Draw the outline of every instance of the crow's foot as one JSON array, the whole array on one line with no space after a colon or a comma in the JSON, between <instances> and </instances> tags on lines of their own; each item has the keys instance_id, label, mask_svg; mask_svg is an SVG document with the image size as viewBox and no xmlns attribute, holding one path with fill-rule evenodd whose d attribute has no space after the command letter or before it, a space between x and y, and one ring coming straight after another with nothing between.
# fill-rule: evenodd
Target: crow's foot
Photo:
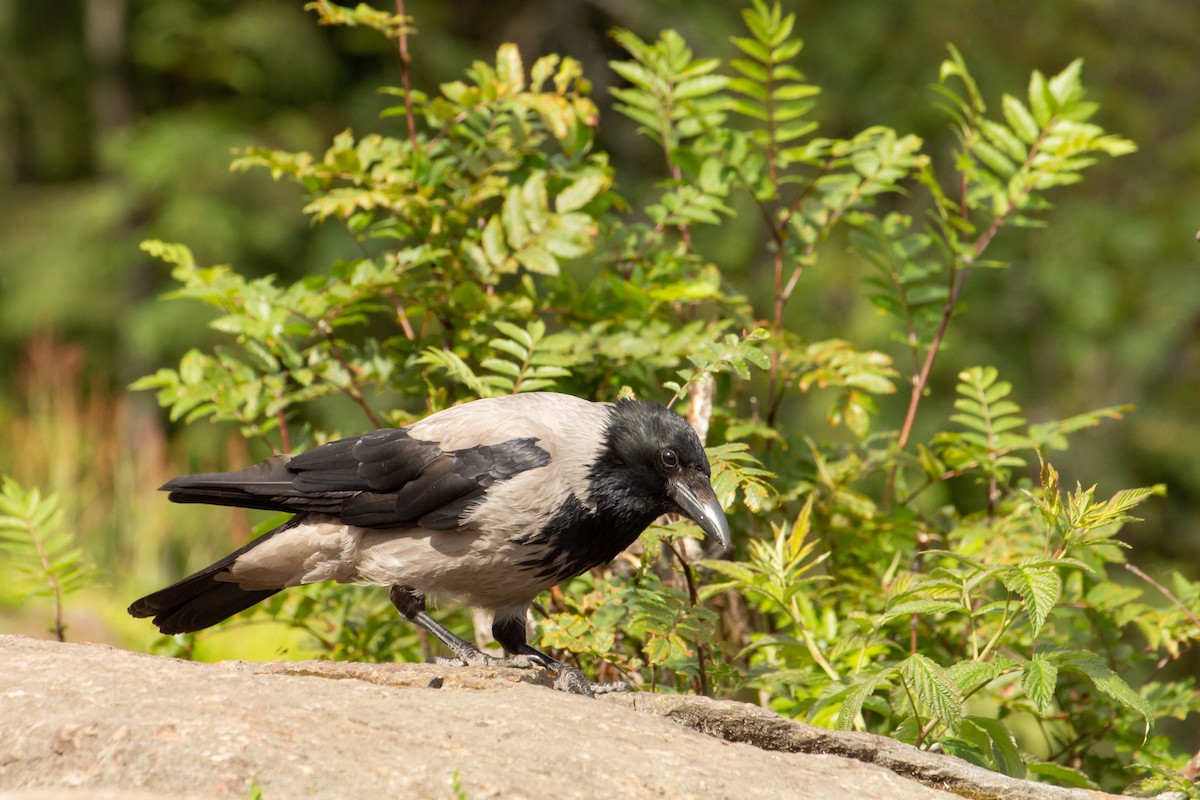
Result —
<instances>
[{"instance_id":1,"label":"crow's foot","mask_svg":"<svg viewBox=\"0 0 1200 800\"><path fill-rule=\"evenodd\" d=\"M534 656L522 654L514 656L499 657L488 655L478 650L473 653L465 653L453 658L434 657L432 663L447 666L501 667L527 669L547 666L543 661Z\"/></svg>"},{"instance_id":2,"label":"crow's foot","mask_svg":"<svg viewBox=\"0 0 1200 800\"><path fill-rule=\"evenodd\" d=\"M580 670L566 665L558 664L550 668L558 670L554 683L554 688L560 691L592 697L603 694L618 692L632 691L632 687L627 683L623 681L611 683L591 683Z\"/></svg>"},{"instance_id":3,"label":"crow's foot","mask_svg":"<svg viewBox=\"0 0 1200 800\"><path fill-rule=\"evenodd\" d=\"M624 681L609 683L592 683L580 670L539 655L529 654L501 657L492 656L476 650L452 658L436 657L429 662L440 665L456 667L473 666L526 669L545 668L554 675L553 689L560 691L591 697L608 693L632 691L632 687Z\"/></svg>"}]
</instances>

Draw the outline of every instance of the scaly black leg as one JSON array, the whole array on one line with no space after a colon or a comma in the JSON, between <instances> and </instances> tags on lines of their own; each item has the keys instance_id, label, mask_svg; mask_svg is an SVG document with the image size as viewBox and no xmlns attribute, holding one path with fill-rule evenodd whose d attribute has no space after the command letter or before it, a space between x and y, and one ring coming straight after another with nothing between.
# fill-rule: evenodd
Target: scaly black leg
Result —
<instances>
[{"instance_id":1,"label":"scaly black leg","mask_svg":"<svg viewBox=\"0 0 1200 800\"><path fill-rule=\"evenodd\" d=\"M498 658L485 654L474 645L462 639L428 615L425 609L425 599L423 594L410 587L399 585L393 585L390 590L390 599L401 615L406 619L422 628L434 636L444 644L455 654L456 658L441 660L460 666L496 666L526 668L542 664L528 655L515 654L510 658Z\"/></svg>"},{"instance_id":2,"label":"scaly black leg","mask_svg":"<svg viewBox=\"0 0 1200 800\"><path fill-rule=\"evenodd\" d=\"M494 619L492 627L492 635L505 651L515 657L528 657L547 667L556 673L554 688L562 691L589 696L618 691L630 691L631 687L623 682L608 684L591 683L580 670L565 664L537 650L527 643L526 618L526 611L522 610L519 615Z\"/></svg>"}]
</instances>

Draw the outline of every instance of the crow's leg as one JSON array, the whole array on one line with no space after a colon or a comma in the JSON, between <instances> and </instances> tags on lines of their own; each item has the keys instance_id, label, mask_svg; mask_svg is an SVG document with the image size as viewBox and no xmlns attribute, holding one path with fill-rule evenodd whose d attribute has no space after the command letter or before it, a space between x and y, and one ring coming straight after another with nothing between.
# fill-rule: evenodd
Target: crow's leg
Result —
<instances>
[{"instance_id":1,"label":"crow's leg","mask_svg":"<svg viewBox=\"0 0 1200 800\"><path fill-rule=\"evenodd\" d=\"M619 691L630 691L631 687L625 682L603 684L590 682L580 670L563 663L534 648L527 643L526 612L522 609L521 614L495 619L492 628L492 635L505 651L515 657L528 657L556 673L554 688L559 690L588 696Z\"/></svg>"},{"instance_id":2,"label":"crow's leg","mask_svg":"<svg viewBox=\"0 0 1200 800\"><path fill-rule=\"evenodd\" d=\"M541 665L541 662L527 655L518 655L508 658L498 658L485 654L474 645L462 639L428 615L425 609L425 599L422 593L410 587L399 585L393 585L390 590L390 599L401 615L406 619L427 631L448 647L455 655L456 659L438 659L443 663L450 663L460 666L499 666L525 668Z\"/></svg>"}]
</instances>

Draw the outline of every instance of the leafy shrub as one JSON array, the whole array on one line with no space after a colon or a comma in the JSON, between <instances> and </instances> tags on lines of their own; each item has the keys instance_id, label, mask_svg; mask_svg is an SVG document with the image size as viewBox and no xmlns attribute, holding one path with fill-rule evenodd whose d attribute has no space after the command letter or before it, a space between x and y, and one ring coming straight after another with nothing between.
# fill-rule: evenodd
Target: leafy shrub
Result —
<instances>
[{"instance_id":1,"label":"leafy shrub","mask_svg":"<svg viewBox=\"0 0 1200 800\"><path fill-rule=\"evenodd\" d=\"M96 575L96 569L77 545L73 533L62 530L63 518L61 505L56 495L44 496L37 488L26 489L10 477L4 477L0 483L0 553L6 556L12 569L6 576L15 584L10 589L27 597L48 602L53 608L53 625L50 629L59 641L65 641L64 605L66 597L88 586Z\"/></svg>"},{"instance_id":2,"label":"leafy shrub","mask_svg":"<svg viewBox=\"0 0 1200 800\"><path fill-rule=\"evenodd\" d=\"M1166 601L1151 604L1139 586L1118 580L1125 553L1117 533L1158 486L1098 496L1096 488L1065 490L1047 456L1075 433L1126 413L1111 407L1032 425L994 368L962 365L949 419L920 418L968 279L976 270L1006 267L991 257L992 241L1012 229L1045 224L1052 189L1078 182L1096 160L1132 152L1133 144L1096 126L1077 60L1050 78L1034 71L1023 98L1005 93L992 115L962 56L951 47L935 88L958 140L951 152L927 153L920 139L876 125L847 138L820 138L811 116L818 90L798 71L794 16L754 0L730 63L695 56L675 31L649 42L626 30L613 34L630 57L610 65L623 80L614 103L663 154L663 176L648 198L627 199L617 191L611 159L593 139L599 113L577 61L548 54L527 67L511 44L435 94L393 88L402 135L341 133L323 155L250 148L235 163L299 183L314 223L340 223L361 253L289 286L195 263L186 247L149 241L145 249L172 265L178 296L211 304L226 342L136 383L157 392L173 419L227 421L275 452L296 450L367 425L401 424L464 399L548 388L603 400L627 392L679 404L708 437L718 491L738 532L732 560L699 559L683 539L696 532L684 521L654 526L637 550L547 596L535 624L539 640L602 678L619 675L651 687L730 694L753 689L776 710L823 725L876 731L1013 774L1078 785L1122 786L1135 757L1163 774L1182 760L1151 722L1197 710L1193 684L1157 676L1196 636L1199 587L1175 575L1171 588L1146 580ZM283 595L258 612L310 630L333 657L421 658L418 639L392 633L387 602L322 588ZM888 343L812 339L786 325L786 308L812 267L846 243L870 272L858 284L892 328ZM701 229L736 224L762 225L769 290L765 313L749 302L753 278L706 255ZM409 22L385 12L312 3L323 23L368 25L405 46ZM824 401L829 407L821 433L797 431L800 409ZM339 398L360 417L321 423L322 398Z\"/></svg>"}]
</instances>

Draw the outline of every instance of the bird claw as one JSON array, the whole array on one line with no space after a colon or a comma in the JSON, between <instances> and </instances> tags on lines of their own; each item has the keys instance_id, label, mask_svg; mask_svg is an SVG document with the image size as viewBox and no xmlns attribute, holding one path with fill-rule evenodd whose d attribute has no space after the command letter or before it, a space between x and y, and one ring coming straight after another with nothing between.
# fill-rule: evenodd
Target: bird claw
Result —
<instances>
[{"instance_id":1,"label":"bird claw","mask_svg":"<svg viewBox=\"0 0 1200 800\"><path fill-rule=\"evenodd\" d=\"M431 660L432 663L444 666L462 667L466 666L477 667L498 667L524 669L530 669L545 666L540 660L528 655L520 655L505 657L497 657L488 655L482 652L476 652L458 656L453 658L436 657Z\"/></svg>"},{"instance_id":2,"label":"bird claw","mask_svg":"<svg viewBox=\"0 0 1200 800\"><path fill-rule=\"evenodd\" d=\"M581 671L564 665L559 669L554 681L553 688L559 691L591 697L596 697L591 683Z\"/></svg>"},{"instance_id":3,"label":"bird claw","mask_svg":"<svg viewBox=\"0 0 1200 800\"><path fill-rule=\"evenodd\" d=\"M617 681L609 683L593 683L589 686L595 695L630 692L634 691L633 687L626 681Z\"/></svg>"},{"instance_id":4,"label":"bird claw","mask_svg":"<svg viewBox=\"0 0 1200 800\"><path fill-rule=\"evenodd\" d=\"M610 683L591 683L580 670L560 664L554 683L553 688L557 690L593 698L599 695L620 692L632 691L632 687L628 683L621 681Z\"/></svg>"},{"instance_id":5,"label":"bird claw","mask_svg":"<svg viewBox=\"0 0 1200 800\"><path fill-rule=\"evenodd\" d=\"M503 657L491 656L481 651L465 653L453 658L435 657L429 661L434 664L455 667L495 667L525 669L543 668L555 673L553 687L556 690L589 697L612 693L634 691L626 681L618 681L611 683L594 683L588 680L581 670L553 661L548 661L535 655L525 654Z\"/></svg>"}]
</instances>

